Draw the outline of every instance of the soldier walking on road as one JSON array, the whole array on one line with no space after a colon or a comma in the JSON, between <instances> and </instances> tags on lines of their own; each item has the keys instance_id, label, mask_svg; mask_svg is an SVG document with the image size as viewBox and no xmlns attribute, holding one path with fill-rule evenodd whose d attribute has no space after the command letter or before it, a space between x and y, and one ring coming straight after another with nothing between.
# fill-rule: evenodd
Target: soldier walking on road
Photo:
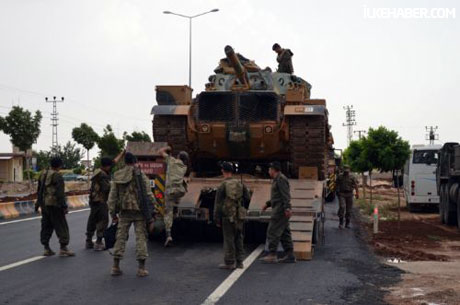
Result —
<instances>
[{"instance_id":1,"label":"soldier walking on road","mask_svg":"<svg viewBox=\"0 0 460 305\"><path fill-rule=\"evenodd\" d=\"M150 188L150 182L146 176L137 168L135 168L136 158L132 153L127 152L124 159L126 166L115 172L110 191L108 201L109 210L114 223L118 222L118 226L116 242L114 248L114 262L111 273L114 277L122 274L119 264L124 255L129 229L133 223L136 239L136 257L138 261L138 267L137 276L142 277L147 276L148 272L145 267L145 261L148 256L147 247L147 222L146 217L143 212L141 200L140 196L147 197L153 202L153 195ZM142 190L147 194L141 194L140 190ZM139 185L139 183L144 183L144 185Z\"/></svg>"},{"instance_id":2,"label":"soldier walking on road","mask_svg":"<svg viewBox=\"0 0 460 305\"><path fill-rule=\"evenodd\" d=\"M278 261L282 263L295 263L296 259L294 255L292 238L291 235L289 220L292 215L290 200L290 188L288 179L281 172L281 164L278 162L271 162L269 170L269 175L273 180L271 190L271 195L270 200L264 205L263 210L264 212L268 207L272 207L272 212L270 222L267 230L267 234L269 254L262 258L261 261L265 263L278 263L277 252L278 244L281 243L285 253L285 256Z\"/></svg>"},{"instance_id":3,"label":"soldier walking on road","mask_svg":"<svg viewBox=\"0 0 460 305\"><path fill-rule=\"evenodd\" d=\"M87 224L86 241L86 249L90 249L94 248L98 252L106 249L102 241L104 231L107 227L108 223L108 207L107 202L110 189L110 171L113 163L111 159L105 157L101 159L101 168L96 170L91 179L90 197L89 201L90 209L90 213ZM95 230L97 238L95 246L92 240Z\"/></svg>"},{"instance_id":4,"label":"soldier walking on road","mask_svg":"<svg viewBox=\"0 0 460 305\"><path fill-rule=\"evenodd\" d=\"M248 189L238 180L232 177L233 171L233 165L227 161L222 164L222 172L224 179L217 190L216 195L214 209L214 220L217 226L222 228L224 243L224 263L218 266L222 269L227 269L244 268L243 264L244 254L244 237L243 228L247 210L245 204L250 202L250 195Z\"/></svg>"},{"instance_id":5,"label":"soldier walking on road","mask_svg":"<svg viewBox=\"0 0 460 305\"><path fill-rule=\"evenodd\" d=\"M51 250L49 242L54 230L60 242L60 249L59 256L64 257L74 256L76 254L68 249L69 239L69 228L65 216L68 212L68 208L65 195L65 186L63 178L60 172L62 165L62 160L58 157L53 157L50 161L51 169L44 170L39 179L37 192L38 196L35 208L37 212L40 207L42 216L41 223L41 230L40 234L41 242L45 249L44 256L51 256L56 253Z\"/></svg>"},{"instance_id":6,"label":"soldier walking on road","mask_svg":"<svg viewBox=\"0 0 460 305\"><path fill-rule=\"evenodd\" d=\"M277 72L282 73L287 73L292 74L294 71L292 61L293 52L289 49L284 49L277 43L275 43L272 48L272 50L276 52L278 54L277 57L278 67Z\"/></svg>"},{"instance_id":7,"label":"soldier walking on road","mask_svg":"<svg viewBox=\"0 0 460 305\"><path fill-rule=\"evenodd\" d=\"M357 191L355 192L356 199L360 198L359 197L358 183L354 177L350 175L350 166L344 166L344 171L337 179L337 190L339 197L339 208L338 212L339 222L339 228L342 229L343 227L343 220L345 215L346 222L345 227L348 228L350 227L350 223L352 211L353 203L353 190Z\"/></svg>"},{"instance_id":8,"label":"soldier walking on road","mask_svg":"<svg viewBox=\"0 0 460 305\"><path fill-rule=\"evenodd\" d=\"M173 241L171 232L174 218L174 211L179 206L181 198L184 196L187 191L187 185L184 179L187 171L187 165L189 161L189 156L187 152L183 151L179 152L177 158L171 157L171 147L167 146L159 150L159 154L162 155L165 160L167 168L166 171L165 194L165 212L164 219L166 235L166 240L164 244L165 247L171 246Z\"/></svg>"}]
</instances>

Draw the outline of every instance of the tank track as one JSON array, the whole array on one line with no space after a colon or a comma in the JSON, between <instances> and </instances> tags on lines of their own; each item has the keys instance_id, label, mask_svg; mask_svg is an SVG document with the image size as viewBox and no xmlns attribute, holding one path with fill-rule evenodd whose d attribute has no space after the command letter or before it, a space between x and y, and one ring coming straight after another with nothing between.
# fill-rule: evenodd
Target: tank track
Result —
<instances>
[{"instance_id":1,"label":"tank track","mask_svg":"<svg viewBox=\"0 0 460 305\"><path fill-rule=\"evenodd\" d=\"M294 116L289 118L289 131L290 135L289 146L291 166L291 177L298 177L299 170L299 166L318 167L318 176L320 180L324 180L326 177L327 165L327 143L326 130L327 118L323 116Z\"/></svg>"},{"instance_id":2,"label":"tank track","mask_svg":"<svg viewBox=\"0 0 460 305\"><path fill-rule=\"evenodd\" d=\"M188 151L187 142L187 116L163 115L155 115L153 119L153 136L155 142L167 142L171 146L174 155L181 151Z\"/></svg>"}]
</instances>

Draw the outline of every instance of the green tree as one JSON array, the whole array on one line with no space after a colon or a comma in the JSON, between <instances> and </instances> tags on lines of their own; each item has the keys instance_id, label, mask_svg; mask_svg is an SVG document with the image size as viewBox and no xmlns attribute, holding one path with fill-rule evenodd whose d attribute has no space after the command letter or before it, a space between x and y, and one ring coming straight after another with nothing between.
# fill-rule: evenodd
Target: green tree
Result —
<instances>
[{"instance_id":1,"label":"green tree","mask_svg":"<svg viewBox=\"0 0 460 305\"><path fill-rule=\"evenodd\" d=\"M84 154L81 152L80 148L77 148L75 144L69 141L63 146L59 145L56 147L51 149L51 153L50 154L54 156L58 156L62 159L63 163L63 168L68 169L72 169L78 167L79 167L80 160L81 160Z\"/></svg>"},{"instance_id":2,"label":"green tree","mask_svg":"<svg viewBox=\"0 0 460 305\"><path fill-rule=\"evenodd\" d=\"M0 130L9 135L11 143L22 151L26 152L26 167L28 174L28 179L30 183L30 173L29 169L30 165L30 157L27 152L37 140L40 133L40 125L42 118L41 112L37 110L34 116L32 116L31 112L15 105L6 117L0 117Z\"/></svg>"},{"instance_id":3,"label":"green tree","mask_svg":"<svg viewBox=\"0 0 460 305\"><path fill-rule=\"evenodd\" d=\"M143 131L141 132L133 131L130 135L125 132L124 137L124 138L126 141L135 142L151 142L151 139L149 135Z\"/></svg>"},{"instance_id":4,"label":"green tree","mask_svg":"<svg viewBox=\"0 0 460 305\"><path fill-rule=\"evenodd\" d=\"M75 141L81 145L86 149L87 161L88 167L89 165L89 151L94 147L95 143L99 140L99 136L98 135L94 130L94 129L85 123L83 123L78 127L73 128L72 132L72 136L74 140ZM89 172L88 170L88 174L89 176Z\"/></svg>"},{"instance_id":5,"label":"green tree","mask_svg":"<svg viewBox=\"0 0 460 305\"><path fill-rule=\"evenodd\" d=\"M366 195L366 188L365 190L366 181L364 176L364 172L372 172L372 165L367 158L366 151L366 143L367 139L364 137L356 141L352 141L347 149L345 150L343 155L345 163L350 166L352 171L362 174L362 179L363 197L365 201Z\"/></svg>"},{"instance_id":6,"label":"green tree","mask_svg":"<svg viewBox=\"0 0 460 305\"><path fill-rule=\"evenodd\" d=\"M37 160L37 171L40 171L47 168L49 166L50 158L50 153L49 151L45 151L41 150L39 151L33 151L33 158L34 156Z\"/></svg>"},{"instance_id":7,"label":"green tree","mask_svg":"<svg viewBox=\"0 0 460 305\"><path fill-rule=\"evenodd\" d=\"M98 139L97 143L100 150L100 156L105 156L113 158L119 154L122 150L124 148L125 140L123 139L118 139L115 135L111 126L107 125L104 129L104 134Z\"/></svg>"}]
</instances>

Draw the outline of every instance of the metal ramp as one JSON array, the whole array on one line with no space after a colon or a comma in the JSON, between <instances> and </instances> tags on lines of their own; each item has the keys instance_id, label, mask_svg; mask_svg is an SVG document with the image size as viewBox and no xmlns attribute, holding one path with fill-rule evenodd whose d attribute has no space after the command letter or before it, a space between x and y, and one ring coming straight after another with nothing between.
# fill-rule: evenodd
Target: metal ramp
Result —
<instances>
[{"instance_id":1,"label":"metal ramp","mask_svg":"<svg viewBox=\"0 0 460 305\"><path fill-rule=\"evenodd\" d=\"M314 244L318 243L322 233L320 229L323 203L323 181L307 180L298 180L290 179L291 193L291 202L293 214L290 220L290 224L294 246L294 251L295 255L298 260L311 260L314 253Z\"/></svg>"}]
</instances>

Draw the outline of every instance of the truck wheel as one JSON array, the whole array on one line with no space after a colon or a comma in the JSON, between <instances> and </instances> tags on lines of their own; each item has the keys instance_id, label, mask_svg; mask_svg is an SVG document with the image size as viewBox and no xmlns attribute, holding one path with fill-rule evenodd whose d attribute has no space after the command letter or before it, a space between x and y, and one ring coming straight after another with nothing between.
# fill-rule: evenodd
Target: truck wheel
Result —
<instances>
[{"instance_id":1,"label":"truck wheel","mask_svg":"<svg viewBox=\"0 0 460 305\"><path fill-rule=\"evenodd\" d=\"M459 229L460 231L460 191L457 198L457 199L457 226Z\"/></svg>"},{"instance_id":2,"label":"truck wheel","mask_svg":"<svg viewBox=\"0 0 460 305\"><path fill-rule=\"evenodd\" d=\"M410 203L408 203L408 208L410 213L414 213L418 212L418 210L414 204Z\"/></svg>"},{"instance_id":3,"label":"truck wheel","mask_svg":"<svg viewBox=\"0 0 460 305\"><path fill-rule=\"evenodd\" d=\"M439 197L440 195L439 212L440 220L442 224L445 224L445 217L444 219L445 213L444 214L445 206L445 185L441 185L440 190L440 192Z\"/></svg>"},{"instance_id":4,"label":"truck wheel","mask_svg":"<svg viewBox=\"0 0 460 305\"><path fill-rule=\"evenodd\" d=\"M336 196L335 192L330 192L326 197L326 199L325 197L326 202L330 202L334 201L334 200Z\"/></svg>"},{"instance_id":5,"label":"truck wheel","mask_svg":"<svg viewBox=\"0 0 460 305\"><path fill-rule=\"evenodd\" d=\"M451 200L448 187L446 184L445 193L445 207L444 205L445 220L447 225L457 225L457 211L456 202Z\"/></svg>"}]
</instances>

